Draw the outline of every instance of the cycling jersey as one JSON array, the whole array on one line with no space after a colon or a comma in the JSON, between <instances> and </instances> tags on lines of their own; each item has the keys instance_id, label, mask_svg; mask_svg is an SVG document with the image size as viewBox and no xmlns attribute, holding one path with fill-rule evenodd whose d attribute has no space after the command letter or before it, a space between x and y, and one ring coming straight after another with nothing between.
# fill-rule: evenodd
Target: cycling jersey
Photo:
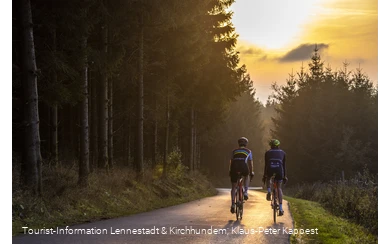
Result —
<instances>
[{"instance_id":1,"label":"cycling jersey","mask_svg":"<svg viewBox=\"0 0 390 244\"><path fill-rule=\"evenodd\" d=\"M247 163L248 160L252 160L252 153L250 149L243 147L241 147L234 150L233 150L231 158L232 161L236 160L239 161L244 160L247 165Z\"/></svg>"},{"instance_id":2,"label":"cycling jersey","mask_svg":"<svg viewBox=\"0 0 390 244\"><path fill-rule=\"evenodd\" d=\"M240 147L232 151L230 169L231 182L235 182L237 179L237 173L240 172L243 176L247 176L249 173L249 168L248 161L254 160L252 158L252 153L249 149L244 147Z\"/></svg>"},{"instance_id":3,"label":"cycling jersey","mask_svg":"<svg viewBox=\"0 0 390 244\"><path fill-rule=\"evenodd\" d=\"M286 155L284 151L280 149L276 148L277 149L272 149L268 150L265 154L265 164L264 173L267 177L271 177L274 174L276 174L275 180L282 180L286 175L286 164L285 166Z\"/></svg>"}]
</instances>

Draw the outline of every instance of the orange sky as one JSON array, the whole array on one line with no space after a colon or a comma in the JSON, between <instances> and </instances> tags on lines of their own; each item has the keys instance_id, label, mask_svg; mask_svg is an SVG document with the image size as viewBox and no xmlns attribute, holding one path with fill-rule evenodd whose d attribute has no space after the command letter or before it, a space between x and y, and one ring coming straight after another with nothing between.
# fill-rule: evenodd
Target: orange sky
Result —
<instances>
[{"instance_id":1,"label":"orange sky","mask_svg":"<svg viewBox=\"0 0 390 244\"><path fill-rule=\"evenodd\" d=\"M342 68L344 61L350 62L349 69L354 70L360 66L373 82L377 85L378 75L378 1L364 0L296 0L292 1L284 0L237 0L230 9L234 12L232 21L239 35L237 49L240 53L241 63L246 65L255 87L257 96L264 104L271 92L270 86L273 81L283 85L289 73L299 71L302 64L306 69L315 43L319 46L322 59L326 66L330 65L334 70Z\"/></svg>"}]
</instances>

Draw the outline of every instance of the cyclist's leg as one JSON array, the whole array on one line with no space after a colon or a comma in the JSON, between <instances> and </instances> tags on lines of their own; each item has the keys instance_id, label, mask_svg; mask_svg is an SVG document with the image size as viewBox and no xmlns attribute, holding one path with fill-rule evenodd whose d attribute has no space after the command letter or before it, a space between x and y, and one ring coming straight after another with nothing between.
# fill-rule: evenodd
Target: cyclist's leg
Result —
<instances>
[{"instance_id":1,"label":"cyclist's leg","mask_svg":"<svg viewBox=\"0 0 390 244\"><path fill-rule=\"evenodd\" d=\"M244 199L247 200L248 198L248 191L250 179L251 178L247 175L246 175L243 180L244 182L244 186L245 184L244 189Z\"/></svg>"},{"instance_id":2,"label":"cyclist's leg","mask_svg":"<svg viewBox=\"0 0 390 244\"><path fill-rule=\"evenodd\" d=\"M232 174L231 177L231 186L232 184L231 193L231 213L234 213L235 203L235 199L237 184L237 176L236 174Z\"/></svg>"},{"instance_id":3,"label":"cyclist's leg","mask_svg":"<svg viewBox=\"0 0 390 244\"><path fill-rule=\"evenodd\" d=\"M272 181L271 183L271 178L268 174L267 177L267 178L265 182L266 182L267 194L266 200L267 199L269 201L271 201L271 187Z\"/></svg>"},{"instance_id":4,"label":"cyclist's leg","mask_svg":"<svg viewBox=\"0 0 390 244\"><path fill-rule=\"evenodd\" d=\"M244 180L243 178L239 184L239 208L242 209L243 203L244 198L243 193L244 188L243 183L244 183L243 180Z\"/></svg>"},{"instance_id":5,"label":"cyclist's leg","mask_svg":"<svg viewBox=\"0 0 390 244\"><path fill-rule=\"evenodd\" d=\"M276 184L277 184L278 192L279 208L279 215L283 215L284 212L282 202L283 204L283 199L282 184L282 180L278 180Z\"/></svg>"},{"instance_id":6,"label":"cyclist's leg","mask_svg":"<svg viewBox=\"0 0 390 244\"><path fill-rule=\"evenodd\" d=\"M282 181L277 181L278 193L279 204L282 204L283 197L282 186Z\"/></svg>"},{"instance_id":7,"label":"cyclist's leg","mask_svg":"<svg viewBox=\"0 0 390 244\"><path fill-rule=\"evenodd\" d=\"M231 195L231 199L232 205L235 201L235 196L236 192L237 184L236 182L232 182Z\"/></svg>"}]
</instances>

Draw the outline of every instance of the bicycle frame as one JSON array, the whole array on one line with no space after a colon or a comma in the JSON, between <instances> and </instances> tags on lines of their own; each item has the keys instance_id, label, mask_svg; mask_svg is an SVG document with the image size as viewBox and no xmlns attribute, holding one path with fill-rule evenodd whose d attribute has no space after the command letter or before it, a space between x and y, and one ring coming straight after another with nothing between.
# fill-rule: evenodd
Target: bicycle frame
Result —
<instances>
[{"instance_id":1,"label":"bicycle frame","mask_svg":"<svg viewBox=\"0 0 390 244\"><path fill-rule=\"evenodd\" d=\"M272 191L271 200L271 206L273 210L273 215L274 223L276 223L276 218L277 212L279 209L278 189L278 185L276 181L275 180L275 175L271 177L271 183L272 181L271 187L272 185L271 193Z\"/></svg>"}]
</instances>

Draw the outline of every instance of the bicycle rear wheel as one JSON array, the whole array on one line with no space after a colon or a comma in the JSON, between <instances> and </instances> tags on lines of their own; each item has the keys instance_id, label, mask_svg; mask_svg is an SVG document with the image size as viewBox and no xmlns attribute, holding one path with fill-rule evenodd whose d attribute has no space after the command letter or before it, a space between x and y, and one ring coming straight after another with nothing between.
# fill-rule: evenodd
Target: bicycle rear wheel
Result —
<instances>
[{"instance_id":1,"label":"bicycle rear wheel","mask_svg":"<svg viewBox=\"0 0 390 244\"><path fill-rule=\"evenodd\" d=\"M244 205L242 200L240 203L240 220L242 220L243 214L244 207L243 209L243 207Z\"/></svg>"},{"instance_id":2,"label":"bicycle rear wheel","mask_svg":"<svg viewBox=\"0 0 390 244\"><path fill-rule=\"evenodd\" d=\"M239 218L240 211L239 208L239 194L237 189L236 194L236 199L235 204L236 202L235 206L236 220L240 219Z\"/></svg>"},{"instance_id":3,"label":"bicycle rear wheel","mask_svg":"<svg viewBox=\"0 0 390 244\"><path fill-rule=\"evenodd\" d=\"M244 202L243 198L244 194L243 196L244 190L242 186L241 190L241 194L240 205L240 220L242 220L243 214L243 210Z\"/></svg>"},{"instance_id":4,"label":"bicycle rear wheel","mask_svg":"<svg viewBox=\"0 0 390 244\"><path fill-rule=\"evenodd\" d=\"M276 223L277 207L277 201L275 192L274 190L273 196L273 200L272 198L273 202L273 215L274 223Z\"/></svg>"}]
</instances>

